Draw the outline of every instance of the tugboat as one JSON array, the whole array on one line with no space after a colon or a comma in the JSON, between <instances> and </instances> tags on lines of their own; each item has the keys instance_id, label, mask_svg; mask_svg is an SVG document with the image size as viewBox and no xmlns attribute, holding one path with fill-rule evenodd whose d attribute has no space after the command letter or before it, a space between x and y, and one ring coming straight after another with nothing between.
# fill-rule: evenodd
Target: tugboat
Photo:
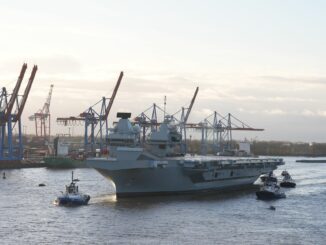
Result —
<instances>
[{"instance_id":1,"label":"tugboat","mask_svg":"<svg viewBox=\"0 0 326 245\"><path fill-rule=\"evenodd\" d=\"M88 195L83 194L79 193L78 187L75 182L79 181L78 179L74 179L73 174L73 170L72 172L72 180L70 184L68 185L66 185L66 192L64 193L62 193L62 195L57 197L56 201L55 199L55 204L60 205L87 205L89 200L90 200L90 196Z\"/></svg>"},{"instance_id":2,"label":"tugboat","mask_svg":"<svg viewBox=\"0 0 326 245\"><path fill-rule=\"evenodd\" d=\"M283 180L280 182L280 186L283 187L295 188L296 187L296 183L295 182L290 175L285 169L284 171L282 171L281 175L283 176Z\"/></svg>"},{"instance_id":3,"label":"tugboat","mask_svg":"<svg viewBox=\"0 0 326 245\"><path fill-rule=\"evenodd\" d=\"M280 186L277 185L277 181L274 180L277 179L273 177L273 173L271 172L268 177L269 178L266 178L263 185L260 189L260 190L256 192L256 195L258 199L265 200L269 200L282 198L286 198L286 197L285 193L281 190Z\"/></svg>"}]
</instances>

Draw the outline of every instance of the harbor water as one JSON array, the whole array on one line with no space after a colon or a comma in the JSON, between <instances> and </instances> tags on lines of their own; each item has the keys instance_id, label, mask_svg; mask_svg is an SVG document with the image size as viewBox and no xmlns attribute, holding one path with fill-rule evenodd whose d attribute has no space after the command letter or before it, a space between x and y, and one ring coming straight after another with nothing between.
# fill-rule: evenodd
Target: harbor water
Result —
<instances>
[{"instance_id":1,"label":"harbor water","mask_svg":"<svg viewBox=\"0 0 326 245\"><path fill-rule=\"evenodd\" d=\"M274 173L279 177L282 170L286 169L296 181L297 187L293 189L285 189L287 198L273 201L262 201L256 199L255 190L249 190L218 194L210 194L131 198L115 199L113 184L92 169L74 169L75 178L81 179L78 183L80 191L90 195L91 199L88 206L70 207L54 206L53 201L71 180L71 170L54 170L43 168L5 170L7 179L0 179L0 244L7 244L325 244L326 228L326 163L296 163L294 157L285 157L285 165L279 167ZM277 210L268 209L272 204ZM44 183L45 187L39 187L39 183Z\"/></svg>"}]
</instances>

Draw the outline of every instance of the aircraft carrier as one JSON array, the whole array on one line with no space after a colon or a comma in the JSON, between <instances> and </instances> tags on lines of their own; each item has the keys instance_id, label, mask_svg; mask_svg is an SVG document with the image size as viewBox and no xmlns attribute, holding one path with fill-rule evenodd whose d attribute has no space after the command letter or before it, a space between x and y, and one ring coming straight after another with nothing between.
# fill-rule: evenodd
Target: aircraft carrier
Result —
<instances>
[{"instance_id":1,"label":"aircraft carrier","mask_svg":"<svg viewBox=\"0 0 326 245\"><path fill-rule=\"evenodd\" d=\"M104 176L114 183L117 197L125 197L147 195L155 195L189 193L240 189L251 186L261 174L267 173L274 170L280 165L284 164L283 159L277 158L226 157L214 155L210 156L190 155L188 154L184 155L179 152L182 139L181 133L172 117L167 115L157 130L152 131L146 138L146 145L140 142L141 136L140 127L131 123L129 119L131 113L118 113L119 121L108 136L109 154L107 157L102 157L88 158L87 163L90 167L94 168Z\"/></svg>"}]
</instances>

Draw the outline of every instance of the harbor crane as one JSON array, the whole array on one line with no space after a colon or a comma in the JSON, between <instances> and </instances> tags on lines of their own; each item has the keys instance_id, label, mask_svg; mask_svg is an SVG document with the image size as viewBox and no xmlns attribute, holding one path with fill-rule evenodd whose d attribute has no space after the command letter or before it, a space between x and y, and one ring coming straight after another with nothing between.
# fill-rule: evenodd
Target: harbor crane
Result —
<instances>
[{"instance_id":1,"label":"harbor crane","mask_svg":"<svg viewBox=\"0 0 326 245\"><path fill-rule=\"evenodd\" d=\"M213 137L212 141L213 151L216 153L226 151L232 151L232 131L262 131L265 129L258 128L254 128L250 126L234 116L230 112L225 116L223 116L216 111L207 117L202 122L196 123L189 123L188 119L200 88L197 87L190 103L188 107L183 107L175 113L170 115L174 120L180 131L181 136L180 153L185 155L187 152L187 131L191 129L201 131L201 154L207 155L208 141L209 136ZM154 103L153 105L134 118L134 123L139 125L142 131L141 142L145 143L146 135L149 128L152 132L157 130L157 127L162 124L158 120L158 112L163 112L165 118L166 111ZM181 112L180 120L176 115L180 113Z\"/></svg>"},{"instance_id":2,"label":"harbor crane","mask_svg":"<svg viewBox=\"0 0 326 245\"><path fill-rule=\"evenodd\" d=\"M0 94L0 160L8 160L12 161L21 160L23 156L22 127L21 126L21 116L23 111L31 88L38 68L34 65L23 95L22 96L18 95L27 67L27 63L24 63L21 69L21 71L14 88L11 94L8 93L6 88L4 86ZM15 138L13 134L16 128L18 132Z\"/></svg>"},{"instance_id":3,"label":"harbor crane","mask_svg":"<svg viewBox=\"0 0 326 245\"><path fill-rule=\"evenodd\" d=\"M95 148L97 144L101 150L104 150L104 146L106 145L106 140L108 136L108 117L124 74L121 71L114 89L112 94L110 98L102 97L102 99L93 105L83 112L78 116L64 117L58 117L56 122L65 126L71 125L75 125L79 122L84 124L85 129L84 134L84 145L86 154L91 153L95 153ZM97 109L100 104L100 110ZM110 102L107 105L107 100Z\"/></svg>"},{"instance_id":4,"label":"harbor crane","mask_svg":"<svg viewBox=\"0 0 326 245\"><path fill-rule=\"evenodd\" d=\"M54 86L55 85L51 84L49 92L46 101L41 109L40 109L35 113L29 117L29 120L34 121L35 121L35 128L36 136L38 137L42 137L46 140L47 139L48 141L50 136L51 130L51 125L50 106L53 88Z\"/></svg>"},{"instance_id":5,"label":"harbor crane","mask_svg":"<svg viewBox=\"0 0 326 245\"><path fill-rule=\"evenodd\" d=\"M182 137L181 148L181 152L182 154L186 154L187 152L187 142L186 131L186 127L190 113L191 111L196 98L199 90L199 87L197 87L194 94L192 99L188 108L182 107L181 119L180 128L181 133Z\"/></svg>"},{"instance_id":6,"label":"harbor crane","mask_svg":"<svg viewBox=\"0 0 326 245\"><path fill-rule=\"evenodd\" d=\"M250 126L246 123L237 118L230 113L224 116L215 111L214 112L197 125L193 125L193 128L201 129L201 154L207 154L207 145L208 135L210 132L212 133L213 151L221 153L221 152L228 151L230 152L232 149L232 131L262 131L265 129L258 128L254 128Z\"/></svg>"},{"instance_id":7,"label":"harbor crane","mask_svg":"<svg viewBox=\"0 0 326 245\"><path fill-rule=\"evenodd\" d=\"M155 103L150 107L141 113L134 119L135 123L139 125L142 130L142 139L141 141L144 145L145 141L146 135L148 129L152 131L157 131L157 127L162 124L158 120L158 111L163 113L163 120L165 119L166 113L165 109L166 101L165 97L164 104L164 110ZM197 87L192 98L190 103L188 107L183 107L179 110L173 114L169 115L175 120L181 135L181 141L180 150L182 154L187 154L186 133L186 128L189 128L188 119L190 114L196 98L200 87ZM177 114L181 114L180 119L177 119ZM189 125L194 125L193 123Z\"/></svg>"}]
</instances>

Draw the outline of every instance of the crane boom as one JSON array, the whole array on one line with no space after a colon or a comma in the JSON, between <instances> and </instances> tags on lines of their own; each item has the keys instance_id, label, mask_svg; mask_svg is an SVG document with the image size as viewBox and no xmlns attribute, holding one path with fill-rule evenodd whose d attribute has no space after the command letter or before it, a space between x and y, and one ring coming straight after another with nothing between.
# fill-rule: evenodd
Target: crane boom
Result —
<instances>
[{"instance_id":1,"label":"crane boom","mask_svg":"<svg viewBox=\"0 0 326 245\"><path fill-rule=\"evenodd\" d=\"M188 118L192 109L194 103L198 92L199 91L199 87L197 87L194 94L189 107L187 111L187 113L184 119L184 123L187 123Z\"/></svg>"},{"instance_id":2,"label":"crane boom","mask_svg":"<svg viewBox=\"0 0 326 245\"><path fill-rule=\"evenodd\" d=\"M4 88L3 86L2 91L0 94L0 112L4 112L5 109L7 105L7 92L5 86Z\"/></svg>"},{"instance_id":3,"label":"crane boom","mask_svg":"<svg viewBox=\"0 0 326 245\"><path fill-rule=\"evenodd\" d=\"M124 73L121 71L115 87L114 89L111 97L109 103L105 109L103 115L101 114L98 119L101 120L106 120L112 107L114 100L120 85L121 81L123 77ZM80 116L74 117L76 116L66 117L59 117L55 120L58 122L62 123L66 126L67 125L71 122L81 121L85 121L86 116L91 117L91 115L88 115L88 112L84 112L79 115ZM96 104L91 107L93 107L100 102L97 102Z\"/></svg>"},{"instance_id":4,"label":"crane boom","mask_svg":"<svg viewBox=\"0 0 326 245\"><path fill-rule=\"evenodd\" d=\"M115 97L120 85L122 79L124 74L123 73L122 71L121 71L115 87L114 89L108 105L105 111L105 118L106 120L109 114L114 101Z\"/></svg>"},{"instance_id":5,"label":"crane boom","mask_svg":"<svg viewBox=\"0 0 326 245\"><path fill-rule=\"evenodd\" d=\"M43 114L48 115L50 110L50 106L52 94L53 89L54 85L52 84L51 84L49 93L45 103L41 111Z\"/></svg>"},{"instance_id":6,"label":"crane boom","mask_svg":"<svg viewBox=\"0 0 326 245\"><path fill-rule=\"evenodd\" d=\"M9 101L6 112L5 111L4 121L7 121L11 113L18 95L19 89L21 85L25 73L27 68L27 64L25 62L22 67L21 71L14 89Z\"/></svg>"},{"instance_id":7,"label":"crane boom","mask_svg":"<svg viewBox=\"0 0 326 245\"><path fill-rule=\"evenodd\" d=\"M8 101L7 100L7 92L5 86L4 88L3 86L2 91L0 95L0 126L2 126L7 122L4 119L5 110L7 106Z\"/></svg>"},{"instance_id":8,"label":"crane boom","mask_svg":"<svg viewBox=\"0 0 326 245\"><path fill-rule=\"evenodd\" d=\"M24 94L21 101L20 105L18 109L18 111L14 119L14 121L15 121L19 120L23 111L25 105L33 82L38 68L37 67L35 64L34 66L30 76L28 83L25 89Z\"/></svg>"},{"instance_id":9,"label":"crane boom","mask_svg":"<svg viewBox=\"0 0 326 245\"><path fill-rule=\"evenodd\" d=\"M261 128L243 127L233 127L223 126L219 128L222 130L226 130L243 131L263 131L265 130ZM185 128L200 129L204 128L207 129L212 129L213 131L214 127L212 126L206 125L206 126L200 123L188 123L184 125L187 127Z\"/></svg>"}]
</instances>

